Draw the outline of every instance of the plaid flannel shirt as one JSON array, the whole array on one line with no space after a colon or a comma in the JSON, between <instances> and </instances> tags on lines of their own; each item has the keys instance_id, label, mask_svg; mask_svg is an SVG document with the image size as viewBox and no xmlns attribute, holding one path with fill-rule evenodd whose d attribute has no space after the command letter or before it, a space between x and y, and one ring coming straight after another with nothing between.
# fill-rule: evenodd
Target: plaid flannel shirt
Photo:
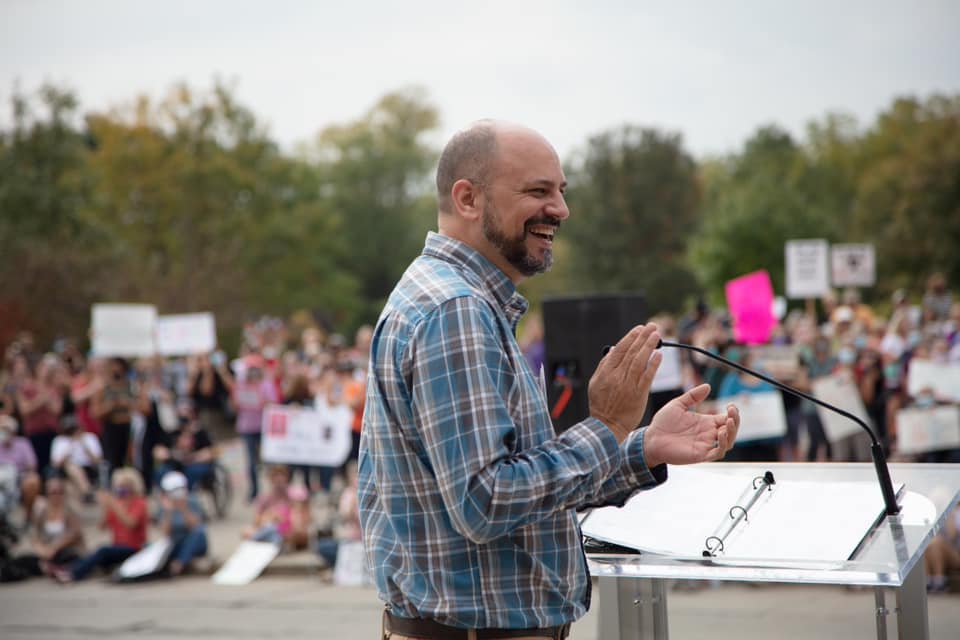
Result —
<instances>
[{"instance_id":1,"label":"plaid flannel shirt","mask_svg":"<svg viewBox=\"0 0 960 640\"><path fill-rule=\"evenodd\" d=\"M360 516L367 564L372 569L380 596L397 616L430 618L460 628L525 628L561 625L581 617L589 607L590 583L575 508L624 502L636 489L666 480L665 466L651 473L643 461L643 430L635 431L621 446L602 422L589 417L557 437L553 430L544 391L524 360L513 333L528 304L507 276L478 252L453 239L430 232L424 250L399 281L378 321L373 340L359 463Z\"/></svg>"}]
</instances>

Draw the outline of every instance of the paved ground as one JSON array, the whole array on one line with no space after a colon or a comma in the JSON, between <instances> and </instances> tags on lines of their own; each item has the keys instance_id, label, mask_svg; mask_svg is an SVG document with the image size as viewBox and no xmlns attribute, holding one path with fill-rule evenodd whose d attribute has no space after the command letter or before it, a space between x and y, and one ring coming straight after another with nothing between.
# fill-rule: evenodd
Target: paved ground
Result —
<instances>
[{"instance_id":1,"label":"paved ground","mask_svg":"<svg viewBox=\"0 0 960 640\"><path fill-rule=\"evenodd\" d=\"M0 586L0 638L7 640L125 638L212 640L220 638L266 638L335 640L377 638L381 607L372 589L337 587L322 581L312 556L304 554L282 558L253 584L243 587L214 586L206 576L186 576L178 579L119 586L95 579L65 588L45 579ZM818 638L867 639L875 637L873 592L854 592L838 587L748 586L729 584L694 592L672 591L669 596L670 628L672 638L748 639L752 638L811 639ZM960 594L932 597L928 603L932 639L939 640L960 639ZM228 519L210 524L211 545L215 556L224 559L237 543L239 529L250 518L250 509L237 500ZM596 605L587 616L573 627L574 640L597 640ZM224 458L234 470L239 467L239 450L229 448ZM318 506L317 517L324 518L329 512ZM92 525L96 515L87 513L87 522ZM90 536L99 536L91 527Z\"/></svg>"}]
</instances>

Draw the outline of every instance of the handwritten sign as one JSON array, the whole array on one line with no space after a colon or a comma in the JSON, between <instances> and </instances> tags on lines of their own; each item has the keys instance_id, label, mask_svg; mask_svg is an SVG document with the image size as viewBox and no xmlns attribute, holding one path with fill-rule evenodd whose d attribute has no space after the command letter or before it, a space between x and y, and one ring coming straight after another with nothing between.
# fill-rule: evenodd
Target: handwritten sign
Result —
<instances>
[{"instance_id":1,"label":"handwritten sign","mask_svg":"<svg viewBox=\"0 0 960 640\"><path fill-rule=\"evenodd\" d=\"M772 312L774 297L769 275L766 271L760 270L731 280L726 283L725 290L728 308L733 319L734 339L738 342L749 344L761 344L768 341L777 321Z\"/></svg>"},{"instance_id":2,"label":"handwritten sign","mask_svg":"<svg viewBox=\"0 0 960 640\"><path fill-rule=\"evenodd\" d=\"M870 425L870 421L858 389L850 375L834 374L813 380L812 385L813 396L818 399L833 405L850 413ZM818 406L817 410L827 438L831 442L835 442L856 434L864 434L863 429L850 419Z\"/></svg>"},{"instance_id":3,"label":"handwritten sign","mask_svg":"<svg viewBox=\"0 0 960 640\"><path fill-rule=\"evenodd\" d=\"M756 440L780 437L786 434L787 428L786 416L780 392L776 391L766 391L755 393L744 393L731 397L720 399L716 402L721 409L729 403L735 404L740 412L741 422L736 441L738 443Z\"/></svg>"},{"instance_id":4,"label":"handwritten sign","mask_svg":"<svg viewBox=\"0 0 960 640\"><path fill-rule=\"evenodd\" d=\"M793 299L816 298L824 296L829 291L828 251L829 247L827 241L822 239L790 240L785 244L786 289L787 297Z\"/></svg>"},{"instance_id":5,"label":"handwritten sign","mask_svg":"<svg viewBox=\"0 0 960 640\"><path fill-rule=\"evenodd\" d=\"M875 255L874 246L870 244L837 244L831 246L831 272L833 285L837 287L869 287L875 285Z\"/></svg>"},{"instance_id":6,"label":"handwritten sign","mask_svg":"<svg viewBox=\"0 0 960 640\"><path fill-rule=\"evenodd\" d=\"M928 390L932 390L935 397L947 401L960 402L960 363L940 363L929 360L916 358L910 361L908 376L908 391L911 396L916 396Z\"/></svg>"},{"instance_id":7,"label":"handwritten sign","mask_svg":"<svg viewBox=\"0 0 960 640\"><path fill-rule=\"evenodd\" d=\"M929 408L910 408L897 411L897 449L899 453L912 454L956 448L960 448L960 406L936 406Z\"/></svg>"},{"instance_id":8,"label":"handwritten sign","mask_svg":"<svg viewBox=\"0 0 960 640\"><path fill-rule=\"evenodd\" d=\"M214 314L210 313L196 313L190 314L160 316L157 320L156 331L156 339L157 351L160 355L169 356L188 355L212 352L216 347L217 343Z\"/></svg>"},{"instance_id":9,"label":"handwritten sign","mask_svg":"<svg viewBox=\"0 0 960 640\"><path fill-rule=\"evenodd\" d=\"M338 467L344 463L349 455L352 445L351 427L354 413L347 405L331 406L324 403L316 408L304 408L282 405L268 405L263 413L261 457L266 462L328 466Z\"/></svg>"},{"instance_id":10,"label":"handwritten sign","mask_svg":"<svg viewBox=\"0 0 960 640\"><path fill-rule=\"evenodd\" d=\"M152 305L136 304L105 304L93 304L91 312L91 337L93 354L99 357L138 357L155 355L155 330L157 318L156 308Z\"/></svg>"}]
</instances>

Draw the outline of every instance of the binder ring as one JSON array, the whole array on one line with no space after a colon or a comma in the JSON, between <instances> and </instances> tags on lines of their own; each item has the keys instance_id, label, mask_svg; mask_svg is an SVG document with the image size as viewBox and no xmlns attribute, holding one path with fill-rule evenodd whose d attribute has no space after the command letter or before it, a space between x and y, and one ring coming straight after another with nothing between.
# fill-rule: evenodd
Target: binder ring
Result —
<instances>
[{"instance_id":1,"label":"binder ring","mask_svg":"<svg viewBox=\"0 0 960 640\"><path fill-rule=\"evenodd\" d=\"M756 476L753 480L752 486L755 490L759 488L758 481L769 489L775 482L772 472L768 471L762 476Z\"/></svg>"},{"instance_id":2,"label":"binder ring","mask_svg":"<svg viewBox=\"0 0 960 640\"><path fill-rule=\"evenodd\" d=\"M742 514L744 521L749 522L747 515L747 510L740 505L736 505L731 507L729 511L729 515L731 519L736 519L735 511L739 510Z\"/></svg>"},{"instance_id":3,"label":"binder ring","mask_svg":"<svg viewBox=\"0 0 960 640\"><path fill-rule=\"evenodd\" d=\"M706 539L705 544L706 548L703 554L706 557L710 556L714 556L716 552L724 550L723 540L716 536L711 536ZM711 548L711 541L716 541L716 545Z\"/></svg>"}]
</instances>

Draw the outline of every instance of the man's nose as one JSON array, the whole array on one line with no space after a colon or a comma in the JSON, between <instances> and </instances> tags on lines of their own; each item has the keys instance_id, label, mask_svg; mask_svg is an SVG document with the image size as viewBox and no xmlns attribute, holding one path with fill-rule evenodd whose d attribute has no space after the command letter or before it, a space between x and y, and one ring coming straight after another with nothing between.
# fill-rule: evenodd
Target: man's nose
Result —
<instances>
[{"instance_id":1,"label":"man's nose","mask_svg":"<svg viewBox=\"0 0 960 640\"><path fill-rule=\"evenodd\" d=\"M565 220L569 217L570 213L562 193L557 198L552 201L546 210L547 214L560 220Z\"/></svg>"}]
</instances>

